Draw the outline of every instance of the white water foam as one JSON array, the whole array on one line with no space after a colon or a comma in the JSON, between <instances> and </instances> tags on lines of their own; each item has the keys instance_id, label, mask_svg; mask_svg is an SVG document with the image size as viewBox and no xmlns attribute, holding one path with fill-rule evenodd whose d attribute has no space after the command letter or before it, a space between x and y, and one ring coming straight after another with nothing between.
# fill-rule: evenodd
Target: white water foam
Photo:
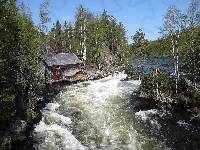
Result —
<instances>
[{"instance_id":1,"label":"white water foam","mask_svg":"<svg viewBox=\"0 0 200 150\"><path fill-rule=\"evenodd\" d=\"M45 110L46 110L50 111L55 112L56 110L60 105L61 104L55 103L48 103L44 109Z\"/></svg>"},{"instance_id":2,"label":"white water foam","mask_svg":"<svg viewBox=\"0 0 200 150\"><path fill-rule=\"evenodd\" d=\"M53 149L51 150L57 149L61 149L66 150L64 149L80 150L78 149L83 150L87 149L77 140L67 128L66 125L72 124L71 123L71 119L62 115L61 115L56 112L55 111L59 108L60 104L56 103L48 103L44 109L43 112L43 116L42 120L35 128L33 134L36 138L38 142L39 143L35 145L35 148L39 150L44 150L49 149L47 150Z\"/></svg>"},{"instance_id":3,"label":"white water foam","mask_svg":"<svg viewBox=\"0 0 200 150\"><path fill-rule=\"evenodd\" d=\"M179 126L183 127L188 130L190 129L191 125L191 124L185 122L185 120L180 120L177 122Z\"/></svg>"},{"instance_id":4,"label":"white water foam","mask_svg":"<svg viewBox=\"0 0 200 150\"><path fill-rule=\"evenodd\" d=\"M156 109L150 109L152 110L140 111L139 111L135 113L136 117L140 119L145 122L150 122L151 126L152 124L152 127L156 128L155 127L158 129L159 129L163 126L160 125L155 117L157 116L155 115L159 115L159 111Z\"/></svg>"},{"instance_id":5,"label":"white water foam","mask_svg":"<svg viewBox=\"0 0 200 150\"><path fill-rule=\"evenodd\" d=\"M36 127L34 130L34 134L37 134L37 139L40 140L40 144L36 145L35 146L36 149L41 150L47 150L45 149L52 150L59 149L68 150L66 149L73 150L84 150L88 149L84 147L72 134L68 129L62 127L56 124L53 124L47 125L43 122L41 121Z\"/></svg>"},{"instance_id":6,"label":"white water foam","mask_svg":"<svg viewBox=\"0 0 200 150\"><path fill-rule=\"evenodd\" d=\"M35 127L34 133L34 137L38 143L35 145L36 149L67 149L71 150L88 149L138 149L144 149L141 147L147 143L152 144L151 139L145 140L146 136L139 135L135 128L133 122L135 121L131 117L127 118L127 114L129 110L125 108L126 101L130 100L130 93L131 93L139 89L140 81L123 81L128 75L120 73L115 77L110 76L100 80L81 83L75 85L69 86L59 94L55 100L55 103L49 103L44 109L42 113L43 115L42 121ZM159 148L158 143L153 146ZM67 113L70 116L66 116Z\"/></svg>"},{"instance_id":7,"label":"white water foam","mask_svg":"<svg viewBox=\"0 0 200 150\"><path fill-rule=\"evenodd\" d=\"M155 115L158 114L158 110L156 109L150 109L152 110L140 111L136 112L135 114L136 116L144 121L150 120L154 114Z\"/></svg>"}]
</instances>

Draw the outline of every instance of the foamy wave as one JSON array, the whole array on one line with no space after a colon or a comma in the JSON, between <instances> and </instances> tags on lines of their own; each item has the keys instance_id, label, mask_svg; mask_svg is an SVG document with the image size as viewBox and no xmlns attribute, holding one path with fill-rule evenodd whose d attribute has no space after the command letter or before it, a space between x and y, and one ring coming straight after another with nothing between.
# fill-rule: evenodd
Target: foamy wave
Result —
<instances>
[{"instance_id":1,"label":"foamy wave","mask_svg":"<svg viewBox=\"0 0 200 150\"><path fill-rule=\"evenodd\" d=\"M137 117L143 120L144 121L148 120L146 119L151 119L153 115L158 114L158 110L156 109L150 109L152 110L140 111L139 111L135 113L136 117Z\"/></svg>"},{"instance_id":2,"label":"foamy wave","mask_svg":"<svg viewBox=\"0 0 200 150\"><path fill-rule=\"evenodd\" d=\"M186 123L185 120L180 120L177 122L179 126L181 126L185 127L185 129L189 130L191 126L191 124Z\"/></svg>"},{"instance_id":3,"label":"foamy wave","mask_svg":"<svg viewBox=\"0 0 200 150\"><path fill-rule=\"evenodd\" d=\"M39 150L50 149L63 149L80 150L84 150L88 149L84 147L72 134L72 133L65 128L63 128L60 126L56 124L54 124L46 125L44 122L40 121L40 123L36 126L33 134L36 135L37 139L38 142L39 140L39 144L34 146L36 147L35 148Z\"/></svg>"},{"instance_id":4,"label":"foamy wave","mask_svg":"<svg viewBox=\"0 0 200 150\"><path fill-rule=\"evenodd\" d=\"M49 112L51 113L44 113L43 119L42 120L50 124L50 123L54 123L67 125L72 123L71 119L68 117L66 117L57 113L53 112Z\"/></svg>"},{"instance_id":5,"label":"foamy wave","mask_svg":"<svg viewBox=\"0 0 200 150\"><path fill-rule=\"evenodd\" d=\"M45 110L55 111L60 105L61 104L56 103L48 103L45 107L44 111Z\"/></svg>"},{"instance_id":6,"label":"foamy wave","mask_svg":"<svg viewBox=\"0 0 200 150\"><path fill-rule=\"evenodd\" d=\"M156 109L153 109L145 111L140 111L135 113L136 117L146 122L149 122L152 126L157 128L158 129L162 128L161 127L161 126L156 119L156 115L159 116L159 111Z\"/></svg>"}]
</instances>

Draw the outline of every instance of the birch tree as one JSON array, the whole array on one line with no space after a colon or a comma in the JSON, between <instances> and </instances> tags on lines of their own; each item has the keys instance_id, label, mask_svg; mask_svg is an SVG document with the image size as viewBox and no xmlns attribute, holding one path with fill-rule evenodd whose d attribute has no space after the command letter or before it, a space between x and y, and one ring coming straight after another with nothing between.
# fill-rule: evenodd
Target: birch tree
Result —
<instances>
[{"instance_id":1,"label":"birch tree","mask_svg":"<svg viewBox=\"0 0 200 150\"><path fill-rule=\"evenodd\" d=\"M164 37L170 37L171 39L171 52L173 56L174 64L174 75L176 79L176 89L175 91L177 95L178 84L179 76L179 42L179 38L180 32L184 26L184 22L183 21L184 15L181 11L180 9L179 9L175 6L170 6L167 11L167 12L164 17L164 22L163 26L160 30Z\"/></svg>"},{"instance_id":2,"label":"birch tree","mask_svg":"<svg viewBox=\"0 0 200 150\"><path fill-rule=\"evenodd\" d=\"M48 53L47 42L46 35L48 31L48 24L51 20L50 15L50 13L48 9L50 2L49 0L45 0L40 6L39 10L39 14L40 22L38 26L40 40L39 41L41 42L40 46L41 44L41 49L46 50L44 51Z\"/></svg>"},{"instance_id":3,"label":"birch tree","mask_svg":"<svg viewBox=\"0 0 200 150\"><path fill-rule=\"evenodd\" d=\"M93 15L90 11L86 9L81 5L80 5L77 10L75 17L75 33L76 41L78 46L77 47L77 52L76 52L79 57L80 57L85 64L86 60L87 56L86 57L87 51L86 43L87 35L87 27L88 23L92 21Z\"/></svg>"}]
</instances>

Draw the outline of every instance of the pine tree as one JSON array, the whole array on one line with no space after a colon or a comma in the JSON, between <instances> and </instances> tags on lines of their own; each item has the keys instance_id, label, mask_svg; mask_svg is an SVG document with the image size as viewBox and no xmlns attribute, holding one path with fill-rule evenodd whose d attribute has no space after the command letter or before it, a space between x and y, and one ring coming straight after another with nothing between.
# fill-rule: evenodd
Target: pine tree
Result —
<instances>
[{"instance_id":1,"label":"pine tree","mask_svg":"<svg viewBox=\"0 0 200 150\"><path fill-rule=\"evenodd\" d=\"M143 29L139 29L133 36L131 36L132 41L133 39L133 50L135 51L135 55L139 57L145 57L146 53L145 47L147 43L147 39L145 39L145 33L141 30Z\"/></svg>"},{"instance_id":2,"label":"pine tree","mask_svg":"<svg viewBox=\"0 0 200 150\"><path fill-rule=\"evenodd\" d=\"M64 29L64 48L66 52L71 52L72 51L73 39L73 29L71 23L67 23L65 20Z\"/></svg>"}]
</instances>

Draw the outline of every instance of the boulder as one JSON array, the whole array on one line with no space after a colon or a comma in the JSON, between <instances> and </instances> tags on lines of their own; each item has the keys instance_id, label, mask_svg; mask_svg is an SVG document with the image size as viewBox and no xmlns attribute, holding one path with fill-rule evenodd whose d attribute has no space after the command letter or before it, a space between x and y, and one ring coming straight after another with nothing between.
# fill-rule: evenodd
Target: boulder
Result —
<instances>
[{"instance_id":1,"label":"boulder","mask_svg":"<svg viewBox=\"0 0 200 150\"><path fill-rule=\"evenodd\" d=\"M13 122L10 129L10 133L13 134L19 135L20 134L25 132L27 127L28 126L26 121L24 120L16 119L18 120L15 120L14 124Z\"/></svg>"},{"instance_id":2,"label":"boulder","mask_svg":"<svg viewBox=\"0 0 200 150\"><path fill-rule=\"evenodd\" d=\"M8 135L6 135L2 136L1 134L0 139L0 148L1 150L6 149L10 149L11 147L11 137Z\"/></svg>"}]
</instances>

